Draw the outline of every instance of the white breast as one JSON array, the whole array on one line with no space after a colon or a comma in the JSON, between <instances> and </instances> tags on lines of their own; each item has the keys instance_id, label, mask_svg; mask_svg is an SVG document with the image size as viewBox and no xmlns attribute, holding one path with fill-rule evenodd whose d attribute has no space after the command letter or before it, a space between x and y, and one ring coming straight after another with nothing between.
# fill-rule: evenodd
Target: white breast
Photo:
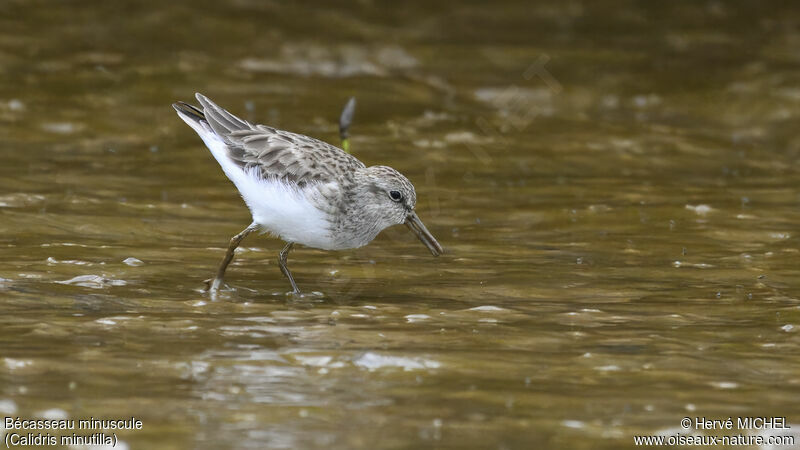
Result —
<instances>
[{"instance_id":1,"label":"white breast","mask_svg":"<svg viewBox=\"0 0 800 450\"><path fill-rule=\"evenodd\" d=\"M289 242L293 242L316 248L327 249L332 249L334 244L331 238L330 225L325 214L313 205L302 190L285 182L274 179L265 180L259 177L255 170L251 170L245 173L235 166L239 173L232 176L225 170L229 177L237 187L250 210L254 221L270 232Z\"/></svg>"},{"instance_id":2,"label":"white breast","mask_svg":"<svg viewBox=\"0 0 800 450\"><path fill-rule=\"evenodd\" d=\"M185 120L201 137L230 180L234 183L250 210L254 221L267 231L288 242L295 242L306 246L323 249L333 249L335 245L331 236L330 225L325 213L314 206L309 200L308 196L313 186L302 189L283 181L272 179L262 179L255 168L245 171L227 157L227 145L205 124L191 123Z\"/></svg>"}]
</instances>

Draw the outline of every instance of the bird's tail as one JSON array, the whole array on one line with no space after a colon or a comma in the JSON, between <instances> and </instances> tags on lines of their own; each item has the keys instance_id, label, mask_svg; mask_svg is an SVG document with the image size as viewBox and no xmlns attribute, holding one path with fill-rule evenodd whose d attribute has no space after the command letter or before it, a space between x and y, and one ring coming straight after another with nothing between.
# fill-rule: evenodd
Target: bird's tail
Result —
<instances>
[{"instance_id":1,"label":"bird's tail","mask_svg":"<svg viewBox=\"0 0 800 450\"><path fill-rule=\"evenodd\" d=\"M188 123L193 122L199 125L200 121L205 121L205 116L203 111L195 106L182 101L177 102L172 104L173 107L184 121Z\"/></svg>"}]
</instances>

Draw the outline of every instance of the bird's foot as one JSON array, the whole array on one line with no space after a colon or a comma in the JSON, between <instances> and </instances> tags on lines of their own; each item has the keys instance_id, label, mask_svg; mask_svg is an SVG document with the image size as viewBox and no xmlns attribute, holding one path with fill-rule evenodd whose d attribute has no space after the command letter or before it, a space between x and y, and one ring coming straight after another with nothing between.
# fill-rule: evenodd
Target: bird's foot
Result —
<instances>
[{"instance_id":1,"label":"bird's foot","mask_svg":"<svg viewBox=\"0 0 800 450\"><path fill-rule=\"evenodd\" d=\"M204 292L216 293L221 288L229 288L228 285L223 283L221 279L215 278L211 278L203 281L205 287Z\"/></svg>"},{"instance_id":2,"label":"bird's foot","mask_svg":"<svg viewBox=\"0 0 800 450\"><path fill-rule=\"evenodd\" d=\"M298 290L296 291L290 291L285 293L285 296L291 301L308 301L317 302L322 301L326 297L322 292L316 291L308 291L302 292Z\"/></svg>"}]
</instances>

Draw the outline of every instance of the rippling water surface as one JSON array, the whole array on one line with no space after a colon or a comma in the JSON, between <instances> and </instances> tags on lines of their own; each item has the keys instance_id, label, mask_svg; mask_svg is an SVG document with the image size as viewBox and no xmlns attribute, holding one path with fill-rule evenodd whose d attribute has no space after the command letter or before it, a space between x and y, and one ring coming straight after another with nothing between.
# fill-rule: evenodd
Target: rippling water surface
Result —
<instances>
[{"instance_id":1,"label":"rippling water surface","mask_svg":"<svg viewBox=\"0 0 800 450\"><path fill-rule=\"evenodd\" d=\"M124 448L344 448L628 448L638 434L676 434L682 417L784 416L800 431L800 258L798 170L800 155L800 11L789 4L744 2L671 2L664 5L625 1L510 2L498 5L415 2L301 5L255 1L117 2L7 0L0 5L0 375L0 416L141 418L143 430L118 433ZM420 215L447 250L436 259L403 227L388 230L366 248L342 252L296 249L289 262L301 287L317 295L290 298L275 259L283 243L266 237L248 237L227 275L231 288L215 302L202 292L202 281L212 275L230 237L250 223L247 210L202 143L169 106L174 100L189 100L199 90L244 118L337 142L337 117L348 96L358 97L351 149L365 164L391 164L416 183Z\"/></svg>"}]
</instances>

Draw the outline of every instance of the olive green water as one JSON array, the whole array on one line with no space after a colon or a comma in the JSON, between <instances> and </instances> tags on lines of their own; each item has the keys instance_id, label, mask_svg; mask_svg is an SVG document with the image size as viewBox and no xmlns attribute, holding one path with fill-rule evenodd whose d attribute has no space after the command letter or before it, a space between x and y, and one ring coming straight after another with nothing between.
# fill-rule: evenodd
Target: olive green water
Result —
<instances>
[{"instance_id":1,"label":"olive green water","mask_svg":"<svg viewBox=\"0 0 800 450\"><path fill-rule=\"evenodd\" d=\"M790 3L714 2L643 3L618 1L488 5L420 2L298 5L245 0L232 2L62 2L5 0L0 9L0 417L140 418L143 429L117 433L123 449L630 448L635 434L676 434L682 417L784 416L800 432L800 201L798 163L800 156L800 11ZM338 253L299 248L289 263L300 286L315 295L292 299L275 261L282 242L265 237L248 237L227 275L231 288L213 302L200 288L212 276L229 238L250 223L247 209L201 142L169 106L174 100L189 100L199 90L241 117L338 143L336 118L349 95L358 97L351 149L364 163L393 165L416 183L419 214L447 251L436 259L403 227L388 229L366 248Z\"/></svg>"}]
</instances>

